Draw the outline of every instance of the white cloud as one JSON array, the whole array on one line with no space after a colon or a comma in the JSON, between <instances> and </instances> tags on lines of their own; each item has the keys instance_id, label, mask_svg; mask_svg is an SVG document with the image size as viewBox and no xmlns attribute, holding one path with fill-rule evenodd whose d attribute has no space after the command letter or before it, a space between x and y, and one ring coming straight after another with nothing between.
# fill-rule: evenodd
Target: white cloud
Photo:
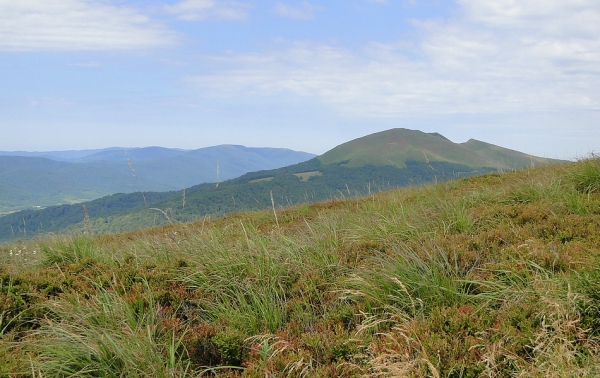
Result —
<instances>
[{"instance_id":1,"label":"white cloud","mask_svg":"<svg viewBox=\"0 0 600 378\"><path fill-rule=\"evenodd\" d=\"M209 95L233 96L265 96L286 92L318 98L344 114L380 117L430 113L497 113L567 109L600 109L600 3L581 0L570 4L560 1L549 0L526 3L508 0L461 0L463 14L444 21L414 22L423 37L412 46L402 42L395 44L371 44L358 52L333 46L304 43L289 44L282 48L263 54L233 54L214 58L218 61L212 74L186 78Z\"/></svg>"},{"instance_id":2,"label":"white cloud","mask_svg":"<svg viewBox=\"0 0 600 378\"><path fill-rule=\"evenodd\" d=\"M89 61L91 62L75 63L70 64L71 66L82 67L87 67L91 68L102 67L102 63L95 61Z\"/></svg>"},{"instance_id":3,"label":"white cloud","mask_svg":"<svg viewBox=\"0 0 600 378\"><path fill-rule=\"evenodd\" d=\"M483 25L530 29L538 29L546 33L552 31L562 34L566 31L576 29L593 31L596 25L586 25L581 21L597 19L598 2L594 0L575 0L571 1L555 0L531 0L527 1L507 0L458 0L468 17Z\"/></svg>"},{"instance_id":4,"label":"white cloud","mask_svg":"<svg viewBox=\"0 0 600 378\"><path fill-rule=\"evenodd\" d=\"M248 13L252 6L247 3L236 1L193 0L183 0L171 6L164 6L167 13L175 15L180 19L187 21L193 21L202 20L210 18L214 18L228 20L242 20L248 18Z\"/></svg>"},{"instance_id":5,"label":"white cloud","mask_svg":"<svg viewBox=\"0 0 600 378\"><path fill-rule=\"evenodd\" d=\"M283 17L301 20L309 20L315 18L315 12L324 10L325 8L311 4L307 1L304 1L299 4L295 6L280 2L276 2L275 11L278 15Z\"/></svg>"},{"instance_id":6,"label":"white cloud","mask_svg":"<svg viewBox=\"0 0 600 378\"><path fill-rule=\"evenodd\" d=\"M154 22L134 8L114 5L105 2L78 0L62 0L58 1L36 0L0 0L0 51L70 50L110 50L154 47L173 43L175 39L174 33Z\"/></svg>"}]
</instances>

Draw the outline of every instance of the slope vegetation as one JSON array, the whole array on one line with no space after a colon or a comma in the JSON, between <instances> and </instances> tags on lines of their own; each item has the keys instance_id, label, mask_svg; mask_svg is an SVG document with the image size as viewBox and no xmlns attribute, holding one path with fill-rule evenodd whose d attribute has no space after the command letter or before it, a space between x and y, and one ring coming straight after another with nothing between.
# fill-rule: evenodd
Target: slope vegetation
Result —
<instances>
[{"instance_id":1,"label":"slope vegetation","mask_svg":"<svg viewBox=\"0 0 600 378\"><path fill-rule=\"evenodd\" d=\"M84 235L33 242L14 242L0 247L0 376L131 376L188 377L210 375L225 377L355 377L598 376L600 372L600 268L600 160L595 159L516 172L497 173L360 197L276 210L242 213L213 221L207 220L118 235L91 237Z\"/></svg>"}]
</instances>

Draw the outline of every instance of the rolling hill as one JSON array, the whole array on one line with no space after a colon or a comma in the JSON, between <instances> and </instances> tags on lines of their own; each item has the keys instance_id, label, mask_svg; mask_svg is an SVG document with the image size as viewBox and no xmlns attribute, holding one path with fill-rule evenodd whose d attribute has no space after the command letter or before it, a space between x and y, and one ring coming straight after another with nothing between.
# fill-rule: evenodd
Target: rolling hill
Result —
<instances>
[{"instance_id":1,"label":"rolling hill","mask_svg":"<svg viewBox=\"0 0 600 378\"><path fill-rule=\"evenodd\" d=\"M378 166L389 165L404 169L407 161L428 162L434 161L469 165L471 167L491 167L500 170L509 170L520 169L534 165L548 164L554 160L529 155L524 153L472 139L464 143L454 143L438 133L425 133L420 131L398 128L369 135L365 137L353 140L338 146L320 156L319 160L325 164L340 163L348 167L360 167L368 164Z\"/></svg>"},{"instance_id":2,"label":"rolling hill","mask_svg":"<svg viewBox=\"0 0 600 378\"><path fill-rule=\"evenodd\" d=\"M15 156L8 153L0 154L0 213L20 210L34 206L43 207L62 204L72 204L91 200L115 193L129 193L137 191L162 191L175 190L205 182L213 182L217 180L217 165L220 180L230 179L251 171L278 168L310 159L316 155L286 149L270 148L252 148L236 145L223 145L188 151L155 147L129 149L115 148L77 152L76 151L40 153L30 153L26 156Z\"/></svg>"},{"instance_id":3,"label":"rolling hill","mask_svg":"<svg viewBox=\"0 0 600 378\"><path fill-rule=\"evenodd\" d=\"M402 129L395 129L374 134L343 144L311 160L281 168L248 173L234 179L224 181L219 184L201 184L177 191L157 193L142 193L118 194L85 203L90 219L84 228L84 211L81 205L65 205L41 210L20 212L0 218L0 240L51 232L78 231L91 228L94 233L119 232L160 225L167 223L192 221L209 217L219 217L234 212L285 206L368 194L397 187L422 184L434 181L443 181L501 170L513 170L531 166L532 161L542 164L548 164L556 161L531 156L482 142L472 141L462 144L455 144L438 134L429 134L418 131Z\"/></svg>"}]
</instances>

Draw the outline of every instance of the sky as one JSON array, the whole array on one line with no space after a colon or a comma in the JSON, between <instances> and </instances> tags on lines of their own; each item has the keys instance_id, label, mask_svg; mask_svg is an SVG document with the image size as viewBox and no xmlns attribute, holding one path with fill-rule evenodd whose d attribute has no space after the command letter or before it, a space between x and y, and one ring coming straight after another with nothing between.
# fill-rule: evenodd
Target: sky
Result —
<instances>
[{"instance_id":1,"label":"sky","mask_svg":"<svg viewBox=\"0 0 600 378\"><path fill-rule=\"evenodd\" d=\"M328 1L272 0L0 0L0 151L41 151L153 146L192 149L222 144L287 148L319 154L349 140L396 127L438 132L458 144L472 138L544 157L574 159L600 152L600 0L332 0Z\"/></svg>"}]
</instances>

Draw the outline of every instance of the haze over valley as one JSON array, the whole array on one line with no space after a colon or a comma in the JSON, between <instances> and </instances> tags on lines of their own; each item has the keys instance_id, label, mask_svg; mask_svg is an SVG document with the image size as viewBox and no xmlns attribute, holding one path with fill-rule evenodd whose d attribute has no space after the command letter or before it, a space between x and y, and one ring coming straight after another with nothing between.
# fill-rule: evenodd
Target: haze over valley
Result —
<instances>
[{"instance_id":1,"label":"haze over valley","mask_svg":"<svg viewBox=\"0 0 600 378\"><path fill-rule=\"evenodd\" d=\"M274 148L250 148L234 145L223 145L195 150L180 150L157 147L137 148L132 149L114 148L86 151L61 151L38 153L14 152L0 152L0 213L14 211L29 208L81 202L116 193L128 193L136 191L156 191L179 190L199 183L230 179L251 171L276 168L308 160L313 154Z\"/></svg>"}]
</instances>

